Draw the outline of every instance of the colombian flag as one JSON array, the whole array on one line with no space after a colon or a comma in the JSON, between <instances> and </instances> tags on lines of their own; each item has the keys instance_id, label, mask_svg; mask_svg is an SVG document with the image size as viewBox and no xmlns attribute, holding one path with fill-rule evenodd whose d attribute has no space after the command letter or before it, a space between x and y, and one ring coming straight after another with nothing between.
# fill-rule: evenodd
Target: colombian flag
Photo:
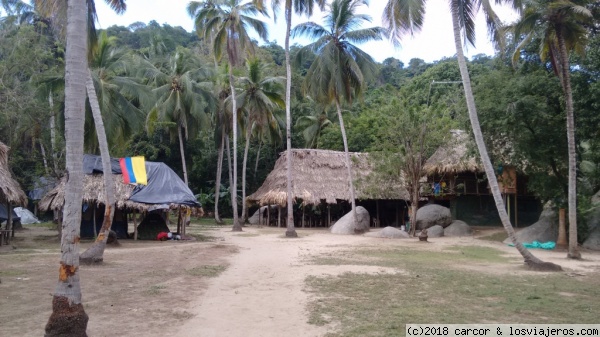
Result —
<instances>
[{"instance_id":1,"label":"colombian flag","mask_svg":"<svg viewBox=\"0 0 600 337\"><path fill-rule=\"evenodd\" d=\"M120 165L122 173L123 178L123 182L127 184L138 184L147 185L147 176L145 166L145 160L143 156L132 157L120 158Z\"/></svg>"}]
</instances>

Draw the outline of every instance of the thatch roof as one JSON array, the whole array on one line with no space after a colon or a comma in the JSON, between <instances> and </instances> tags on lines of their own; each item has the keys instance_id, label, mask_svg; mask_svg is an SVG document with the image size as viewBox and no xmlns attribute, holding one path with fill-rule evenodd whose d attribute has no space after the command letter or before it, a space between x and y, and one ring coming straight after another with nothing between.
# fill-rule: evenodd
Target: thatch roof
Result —
<instances>
[{"instance_id":1,"label":"thatch roof","mask_svg":"<svg viewBox=\"0 0 600 337\"><path fill-rule=\"evenodd\" d=\"M292 149L293 199L302 199L304 204L317 204L323 201L327 203L335 203L339 200L350 200L344 152L312 149ZM254 193L247 197L247 203L258 203L262 205L271 204L287 205L287 150L281 154L274 168L268 176L262 186ZM368 200L382 199L409 200L409 194L403 186L391 186L389 181L369 186L363 183L355 185L357 199ZM368 154L364 153L350 153L355 181L364 182L373 170Z\"/></svg>"},{"instance_id":2,"label":"thatch roof","mask_svg":"<svg viewBox=\"0 0 600 337\"><path fill-rule=\"evenodd\" d=\"M27 196L21 188L19 183L13 178L8 166L8 152L11 149L0 141L0 203L4 204L9 203L16 205L26 206L27 202Z\"/></svg>"},{"instance_id":3,"label":"thatch roof","mask_svg":"<svg viewBox=\"0 0 600 337\"><path fill-rule=\"evenodd\" d=\"M446 144L439 147L436 151L426 162L424 166L424 170L427 175L444 174L455 174L461 172L483 172L483 168L477 157L469 152L469 146L472 142L467 133L461 130L452 130L452 136Z\"/></svg>"},{"instance_id":4,"label":"thatch roof","mask_svg":"<svg viewBox=\"0 0 600 337\"><path fill-rule=\"evenodd\" d=\"M112 174L113 180L115 184L115 190L116 208L123 209L137 210L141 212L150 210L156 205L134 202L129 199L135 187L134 185L123 183L123 179L121 174ZM103 174L95 174L89 175L85 174L83 182L83 202L94 202L100 204L105 204ZM38 204L39 209L43 211L61 209L64 203L66 180L62 179L60 183L43 197ZM171 209L180 205L170 204Z\"/></svg>"}]
</instances>

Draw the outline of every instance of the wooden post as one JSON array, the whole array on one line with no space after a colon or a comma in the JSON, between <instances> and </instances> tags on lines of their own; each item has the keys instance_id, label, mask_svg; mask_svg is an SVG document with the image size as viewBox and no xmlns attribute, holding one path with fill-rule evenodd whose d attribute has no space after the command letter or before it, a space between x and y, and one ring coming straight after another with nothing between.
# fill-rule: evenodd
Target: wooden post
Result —
<instances>
[{"instance_id":1,"label":"wooden post","mask_svg":"<svg viewBox=\"0 0 600 337\"><path fill-rule=\"evenodd\" d=\"M515 227L519 227L519 213L517 209L517 193L515 193Z\"/></svg>"},{"instance_id":2,"label":"wooden post","mask_svg":"<svg viewBox=\"0 0 600 337\"><path fill-rule=\"evenodd\" d=\"M379 200L377 198L376 203L376 227L381 227L380 218L379 204Z\"/></svg>"},{"instance_id":3,"label":"wooden post","mask_svg":"<svg viewBox=\"0 0 600 337\"><path fill-rule=\"evenodd\" d=\"M136 213L136 209L133 209L133 214L134 232L134 240L137 240L138 238L137 218Z\"/></svg>"},{"instance_id":4,"label":"wooden post","mask_svg":"<svg viewBox=\"0 0 600 337\"><path fill-rule=\"evenodd\" d=\"M98 238L97 237L98 230L96 220L96 207L97 205L95 201L93 204L93 221L94 235L94 239Z\"/></svg>"},{"instance_id":5,"label":"wooden post","mask_svg":"<svg viewBox=\"0 0 600 337\"><path fill-rule=\"evenodd\" d=\"M278 218L277 220L278 228L282 227L281 226L281 205L278 204L277 206L278 208Z\"/></svg>"},{"instance_id":6,"label":"wooden post","mask_svg":"<svg viewBox=\"0 0 600 337\"><path fill-rule=\"evenodd\" d=\"M181 207L178 207L178 212L177 229L177 233L180 234L181 234L181 228L182 220L181 222L182 217L181 212Z\"/></svg>"},{"instance_id":7,"label":"wooden post","mask_svg":"<svg viewBox=\"0 0 600 337\"><path fill-rule=\"evenodd\" d=\"M12 206L10 202L7 202L7 207L6 205L7 213L7 221L6 228L7 230L11 230L11 234L10 234L14 239L14 228L12 216Z\"/></svg>"},{"instance_id":8,"label":"wooden post","mask_svg":"<svg viewBox=\"0 0 600 337\"><path fill-rule=\"evenodd\" d=\"M332 226L331 225L331 217L330 208L330 204L327 204L328 212L328 227Z\"/></svg>"},{"instance_id":9,"label":"wooden post","mask_svg":"<svg viewBox=\"0 0 600 337\"><path fill-rule=\"evenodd\" d=\"M270 204L268 204L267 207L267 227L271 226L270 225Z\"/></svg>"},{"instance_id":10,"label":"wooden post","mask_svg":"<svg viewBox=\"0 0 600 337\"><path fill-rule=\"evenodd\" d=\"M565 216L565 209L560 207L559 212L559 222L558 233L557 246L560 248L567 248L567 237L566 233Z\"/></svg>"},{"instance_id":11,"label":"wooden post","mask_svg":"<svg viewBox=\"0 0 600 337\"><path fill-rule=\"evenodd\" d=\"M302 207L302 228L305 228L305 207L304 202L303 200Z\"/></svg>"}]
</instances>

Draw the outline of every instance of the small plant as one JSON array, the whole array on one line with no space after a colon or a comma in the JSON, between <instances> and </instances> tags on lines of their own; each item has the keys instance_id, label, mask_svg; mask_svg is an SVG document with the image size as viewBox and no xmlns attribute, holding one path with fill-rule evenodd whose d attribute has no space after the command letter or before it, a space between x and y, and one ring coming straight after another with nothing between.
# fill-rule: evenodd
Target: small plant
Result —
<instances>
[{"instance_id":1,"label":"small plant","mask_svg":"<svg viewBox=\"0 0 600 337\"><path fill-rule=\"evenodd\" d=\"M194 276L209 277L215 277L219 276L222 272L226 270L226 266L222 265L207 265L203 266L197 267L191 269L187 269L186 272L190 275Z\"/></svg>"}]
</instances>

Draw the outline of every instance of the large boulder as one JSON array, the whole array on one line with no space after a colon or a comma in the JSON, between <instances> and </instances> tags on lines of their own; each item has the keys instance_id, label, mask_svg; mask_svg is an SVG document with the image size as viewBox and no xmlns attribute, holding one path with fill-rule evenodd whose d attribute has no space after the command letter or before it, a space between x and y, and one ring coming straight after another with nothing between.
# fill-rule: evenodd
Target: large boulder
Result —
<instances>
[{"instance_id":1,"label":"large boulder","mask_svg":"<svg viewBox=\"0 0 600 337\"><path fill-rule=\"evenodd\" d=\"M267 209L270 207L271 215L270 214L271 221L276 221L278 214L277 205L271 205L271 206L263 206L256 210L252 216L248 218L248 223L252 225L258 225L260 220L264 226L266 223L268 218L268 213ZM283 207L281 211L282 211L282 219L285 219L284 214L287 214L287 208Z\"/></svg>"},{"instance_id":2,"label":"large boulder","mask_svg":"<svg viewBox=\"0 0 600 337\"><path fill-rule=\"evenodd\" d=\"M588 249L595 250L600 250L600 190L592 198L591 202L594 209L588 214L586 219L588 226L590 230L590 235L583 244L583 247Z\"/></svg>"},{"instance_id":3,"label":"large boulder","mask_svg":"<svg viewBox=\"0 0 600 337\"><path fill-rule=\"evenodd\" d=\"M409 238L410 236L407 232L390 226L388 226L376 232L371 232L364 234L365 236L383 238Z\"/></svg>"},{"instance_id":4,"label":"large boulder","mask_svg":"<svg viewBox=\"0 0 600 337\"><path fill-rule=\"evenodd\" d=\"M465 222L460 220L454 220L449 226L444 229L444 236L455 237L468 236L472 235L472 230L469 225Z\"/></svg>"},{"instance_id":5,"label":"large boulder","mask_svg":"<svg viewBox=\"0 0 600 337\"><path fill-rule=\"evenodd\" d=\"M369 231L370 223L370 216L368 212L365 208L361 206L356 207L357 218L355 224L353 221L353 216L352 211L346 214L341 218L333 225L330 228L331 233L336 234L358 234L363 233Z\"/></svg>"},{"instance_id":6,"label":"large boulder","mask_svg":"<svg viewBox=\"0 0 600 337\"><path fill-rule=\"evenodd\" d=\"M449 226L452 222L452 216L449 208L440 205L434 204L428 204L418 209L416 218L416 222L417 227L416 228L420 230L429 228L438 225L444 227Z\"/></svg>"},{"instance_id":7,"label":"large boulder","mask_svg":"<svg viewBox=\"0 0 600 337\"><path fill-rule=\"evenodd\" d=\"M427 231L427 236L430 238L435 238L444 236L444 229L442 226L438 225L434 225L434 226L428 228Z\"/></svg>"},{"instance_id":8,"label":"large boulder","mask_svg":"<svg viewBox=\"0 0 600 337\"><path fill-rule=\"evenodd\" d=\"M537 222L521 230L516 233L517 240L521 242L526 242L530 243L534 241L537 241L542 243L550 241L556 242L558 235L558 217L557 213L553 208L552 204L548 203L545 206ZM503 241L506 244L512 243L510 237Z\"/></svg>"}]
</instances>

